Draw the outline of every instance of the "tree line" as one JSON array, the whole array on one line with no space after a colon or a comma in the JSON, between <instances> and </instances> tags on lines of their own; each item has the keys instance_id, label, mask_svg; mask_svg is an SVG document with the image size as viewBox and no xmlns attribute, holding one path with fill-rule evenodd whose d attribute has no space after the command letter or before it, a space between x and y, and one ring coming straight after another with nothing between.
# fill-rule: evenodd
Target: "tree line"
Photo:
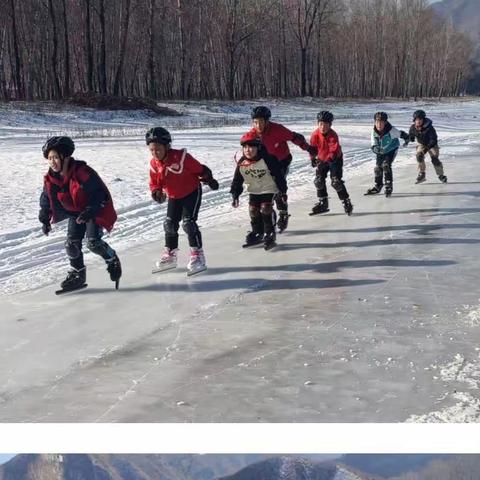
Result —
<instances>
[{"instance_id":1,"label":"tree line","mask_svg":"<svg viewBox=\"0 0 480 480\"><path fill-rule=\"evenodd\" d=\"M459 95L464 92L469 72L469 58L473 48L470 41L447 21L433 12L425 0L65 0L0 0L0 100L49 100L65 98L76 92L84 92L165 99L235 99L273 96L278 97L306 96L327 97L434 97Z\"/></svg>"}]
</instances>

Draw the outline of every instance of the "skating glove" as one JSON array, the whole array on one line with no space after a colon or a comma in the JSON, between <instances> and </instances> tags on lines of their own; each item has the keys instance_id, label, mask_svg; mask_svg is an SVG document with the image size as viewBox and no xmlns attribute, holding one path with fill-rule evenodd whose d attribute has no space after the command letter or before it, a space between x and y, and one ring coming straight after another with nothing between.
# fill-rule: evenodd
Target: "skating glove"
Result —
<instances>
[{"instance_id":1,"label":"skating glove","mask_svg":"<svg viewBox=\"0 0 480 480\"><path fill-rule=\"evenodd\" d=\"M279 195L280 197L281 202L285 205L288 203L288 195L285 193Z\"/></svg>"},{"instance_id":2,"label":"skating glove","mask_svg":"<svg viewBox=\"0 0 480 480\"><path fill-rule=\"evenodd\" d=\"M318 152L318 148L317 147L312 145L308 145L307 148L307 152L313 157L315 157L316 156Z\"/></svg>"},{"instance_id":3,"label":"skating glove","mask_svg":"<svg viewBox=\"0 0 480 480\"><path fill-rule=\"evenodd\" d=\"M164 203L167 197L163 190L154 190L151 195L153 200L160 204Z\"/></svg>"},{"instance_id":4,"label":"skating glove","mask_svg":"<svg viewBox=\"0 0 480 480\"><path fill-rule=\"evenodd\" d=\"M403 147L404 145L404 147L408 146L409 142L410 144L410 140L409 138L405 138L404 141Z\"/></svg>"},{"instance_id":5,"label":"skating glove","mask_svg":"<svg viewBox=\"0 0 480 480\"><path fill-rule=\"evenodd\" d=\"M383 154L383 149L377 145L375 145L371 147L374 154L379 155Z\"/></svg>"},{"instance_id":6,"label":"skating glove","mask_svg":"<svg viewBox=\"0 0 480 480\"><path fill-rule=\"evenodd\" d=\"M95 215L91 208L87 207L78 216L76 220L76 223L81 224L86 223L91 220L95 217Z\"/></svg>"},{"instance_id":7,"label":"skating glove","mask_svg":"<svg viewBox=\"0 0 480 480\"><path fill-rule=\"evenodd\" d=\"M232 205L235 209L236 208L239 206L239 197L232 196Z\"/></svg>"},{"instance_id":8,"label":"skating glove","mask_svg":"<svg viewBox=\"0 0 480 480\"><path fill-rule=\"evenodd\" d=\"M213 177L207 181L207 185L209 186L211 190L218 190L219 188L219 184L217 180L216 181Z\"/></svg>"},{"instance_id":9,"label":"skating glove","mask_svg":"<svg viewBox=\"0 0 480 480\"><path fill-rule=\"evenodd\" d=\"M42 231L44 235L48 236L48 235L51 230L51 225L48 221L48 223L42 223Z\"/></svg>"},{"instance_id":10,"label":"skating glove","mask_svg":"<svg viewBox=\"0 0 480 480\"><path fill-rule=\"evenodd\" d=\"M312 157L311 160L311 165L314 169L315 168L317 167L319 163L319 159L315 157Z\"/></svg>"}]
</instances>

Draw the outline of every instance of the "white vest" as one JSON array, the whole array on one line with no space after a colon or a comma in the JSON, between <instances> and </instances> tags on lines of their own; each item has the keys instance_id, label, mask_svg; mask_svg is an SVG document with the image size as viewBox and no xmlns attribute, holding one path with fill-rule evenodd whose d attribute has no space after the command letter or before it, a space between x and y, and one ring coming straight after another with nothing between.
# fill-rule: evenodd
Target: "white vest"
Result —
<instances>
[{"instance_id":1,"label":"white vest","mask_svg":"<svg viewBox=\"0 0 480 480\"><path fill-rule=\"evenodd\" d=\"M274 179L269 170L265 160L261 159L257 161L253 161L243 160L239 167L240 172L243 177L248 192L252 194L267 194L269 193L274 194L279 192Z\"/></svg>"}]
</instances>

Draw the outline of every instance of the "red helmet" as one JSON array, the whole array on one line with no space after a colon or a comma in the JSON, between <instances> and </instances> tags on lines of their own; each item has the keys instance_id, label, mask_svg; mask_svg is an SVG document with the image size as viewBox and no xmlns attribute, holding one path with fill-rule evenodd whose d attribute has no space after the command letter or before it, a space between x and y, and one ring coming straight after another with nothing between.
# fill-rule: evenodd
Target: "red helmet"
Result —
<instances>
[{"instance_id":1,"label":"red helmet","mask_svg":"<svg viewBox=\"0 0 480 480\"><path fill-rule=\"evenodd\" d=\"M248 132L242 136L240 140L240 143L242 146L247 145L255 146L260 147L262 144L261 139L257 137L256 133L252 132Z\"/></svg>"}]
</instances>

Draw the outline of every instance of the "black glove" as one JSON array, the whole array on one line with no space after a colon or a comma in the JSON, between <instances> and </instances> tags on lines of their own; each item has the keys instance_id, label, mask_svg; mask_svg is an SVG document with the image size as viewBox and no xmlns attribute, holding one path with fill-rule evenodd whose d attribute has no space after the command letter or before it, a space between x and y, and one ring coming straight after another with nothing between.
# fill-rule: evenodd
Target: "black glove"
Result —
<instances>
[{"instance_id":1,"label":"black glove","mask_svg":"<svg viewBox=\"0 0 480 480\"><path fill-rule=\"evenodd\" d=\"M48 236L48 235L51 230L51 226L50 222L46 222L48 223L42 223L42 231L44 235Z\"/></svg>"},{"instance_id":2,"label":"black glove","mask_svg":"<svg viewBox=\"0 0 480 480\"><path fill-rule=\"evenodd\" d=\"M404 141L403 147L404 145L404 147L408 146L409 142L410 144L410 140L409 138L405 138Z\"/></svg>"},{"instance_id":3,"label":"black glove","mask_svg":"<svg viewBox=\"0 0 480 480\"><path fill-rule=\"evenodd\" d=\"M319 162L318 158L314 157L312 157L311 160L311 165L314 169L315 168L317 167Z\"/></svg>"},{"instance_id":4,"label":"black glove","mask_svg":"<svg viewBox=\"0 0 480 480\"><path fill-rule=\"evenodd\" d=\"M232 203L231 205L235 208L237 208L239 205L239 197L237 196L232 195Z\"/></svg>"},{"instance_id":5,"label":"black glove","mask_svg":"<svg viewBox=\"0 0 480 480\"><path fill-rule=\"evenodd\" d=\"M219 188L219 184L217 180L216 180L212 177L206 182L208 186L209 186L211 190L218 190Z\"/></svg>"},{"instance_id":6,"label":"black glove","mask_svg":"<svg viewBox=\"0 0 480 480\"><path fill-rule=\"evenodd\" d=\"M167 197L163 190L154 190L151 194L153 200L160 204L164 203Z\"/></svg>"},{"instance_id":7,"label":"black glove","mask_svg":"<svg viewBox=\"0 0 480 480\"><path fill-rule=\"evenodd\" d=\"M285 204L289 203L288 202L288 195L286 193L283 193L279 194L281 201Z\"/></svg>"},{"instance_id":8,"label":"black glove","mask_svg":"<svg viewBox=\"0 0 480 480\"><path fill-rule=\"evenodd\" d=\"M315 157L316 156L318 152L318 148L317 147L312 145L308 145L307 147L307 151L310 155Z\"/></svg>"},{"instance_id":9,"label":"black glove","mask_svg":"<svg viewBox=\"0 0 480 480\"><path fill-rule=\"evenodd\" d=\"M372 151L377 155L381 155L383 153L383 149L379 148L381 147L377 145L375 145L371 147Z\"/></svg>"},{"instance_id":10,"label":"black glove","mask_svg":"<svg viewBox=\"0 0 480 480\"><path fill-rule=\"evenodd\" d=\"M79 214L75 222L79 224L86 223L91 220L96 216L90 207L87 207Z\"/></svg>"}]
</instances>

